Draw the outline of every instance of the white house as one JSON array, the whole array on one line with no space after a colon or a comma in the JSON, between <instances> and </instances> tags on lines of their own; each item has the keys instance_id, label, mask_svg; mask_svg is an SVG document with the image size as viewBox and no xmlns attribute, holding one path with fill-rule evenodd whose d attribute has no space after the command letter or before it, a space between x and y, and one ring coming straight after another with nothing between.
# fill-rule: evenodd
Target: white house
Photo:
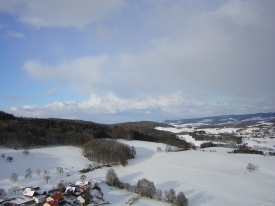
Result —
<instances>
[{"instance_id":1,"label":"white house","mask_svg":"<svg viewBox=\"0 0 275 206\"><path fill-rule=\"evenodd\" d=\"M37 195L39 196L34 196L33 199L34 199L36 203L42 203L46 202L46 195Z\"/></svg>"}]
</instances>

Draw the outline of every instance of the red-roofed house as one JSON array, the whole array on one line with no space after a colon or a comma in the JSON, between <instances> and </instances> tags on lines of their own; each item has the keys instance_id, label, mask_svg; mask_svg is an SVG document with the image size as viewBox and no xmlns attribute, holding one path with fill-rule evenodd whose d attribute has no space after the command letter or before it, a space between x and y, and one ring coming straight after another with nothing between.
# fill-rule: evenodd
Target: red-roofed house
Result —
<instances>
[{"instance_id":1,"label":"red-roofed house","mask_svg":"<svg viewBox=\"0 0 275 206\"><path fill-rule=\"evenodd\" d=\"M51 200L43 204L43 206L57 206L60 204L58 202L54 200Z\"/></svg>"},{"instance_id":2,"label":"red-roofed house","mask_svg":"<svg viewBox=\"0 0 275 206\"><path fill-rule=\"evenodd\" d=\"M62 203L64 201L64 197L62 193L59 193L55 194L47 198L47 202L51 201L55 201L59 203L58 204Z\"/></svg>"}]
</instances>

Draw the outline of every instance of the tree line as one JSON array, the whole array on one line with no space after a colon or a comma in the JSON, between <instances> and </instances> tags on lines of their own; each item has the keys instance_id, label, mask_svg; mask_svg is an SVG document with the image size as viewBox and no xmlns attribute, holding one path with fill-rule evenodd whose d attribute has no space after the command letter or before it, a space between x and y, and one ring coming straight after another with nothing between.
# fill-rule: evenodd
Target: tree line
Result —
<instances>
[{"instance_id":1,"label":"tree line","mask_svg":"<svg viewBox=\"0 0 275 206\"><path fill-rule=\"evenodd\" d=\"M44 146L61 145L67 145L81 147L86 143L93 139L105 139L103 138L117 139L138 140L162 143L184 149L188 149L188 145L186 141L177 139L176 135L170 132L157 130L153 128L160 125L165 126L162 124L151 122L143 122L127 123L112 125L100 124L92 122L76 120L56 119L52 118L46 119L15 117L11 114L9 114L0 111L0 144L13 149L31 148Z\"/></svg>"},{"instance_id":2,"label":"tree line","mask_svg":"<svg viewBox=\"0 0 275 206\"><path fill-rule=\"evenodd\" d=\"M210 135L205 133L205 131L194 131L196 132L191 132L188 134L197 141L212 141L217 142L228 143L241 144L242 142L242 137L236 136L232 134L228 134Z\"/></svg>"},{"instance_id":3,"label":"tree line","mask_svg":"<svg viewBox=\"0 0 275 206\"><path fill-rule=\"evenodd\" d=\"M182 191L180 191L176 194L175 190L171 188L172 189L162 191L162 190L156 188L153 182L149 180L144 178L137 181L137 184L133 185L120 181L116 173L115 173L114 169L111 168L107 171L106 176L106 183L110 185L136 193L142 196L160 201L168 202L171 203L176 206L188 206L188 199L187 199Z\"/></svg>"}]
</instances>

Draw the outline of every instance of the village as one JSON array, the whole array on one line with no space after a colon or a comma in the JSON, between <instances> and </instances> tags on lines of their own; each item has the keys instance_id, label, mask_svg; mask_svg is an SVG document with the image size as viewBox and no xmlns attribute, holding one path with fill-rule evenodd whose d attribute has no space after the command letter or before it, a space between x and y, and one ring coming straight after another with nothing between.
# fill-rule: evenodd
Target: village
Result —
<instances>
[{"instance_id":1,"label":"village","mask_svg":"<svg viewBox=\"0 0 275 206\"><path fill-rule=\"evenodd\" d=\"M73 167L69 168L56 167L57 173L53 178L49 176L50 171L44 170L44 181L39 184L35 186L30 186L26 187L18 185L9 189L9 195L4 195L7 197L0 199L0 206L19 206L24 205L35 206L57 206L61 205L68 206L82 206L89 205L94 206L101 205L110 204L109 202L104 200L103 195L104 195L100 188L101 180L86 180L86 175L84 174L96 169L100 169L106 166L111 166L104 164L100 165L96 165L86 164L84 169L76 170L75 171ZM69 182L71 178L70 177L78 172L80 179L75 182ZM47 190L44 190L44 186L50 182L57 183L56 186L51 188ZM29 174L31 176L25 175L26 180L31 178L33 176ZM11 175L10 179L12 183L16 183L15 182ZM70 171L65 174L65 170ZM31 171L31 169L27 169L27 171ZM64 178L68 179L65 182Z\"/></svg>"},{"instance_id":2,"label":"village","mask_svg":"<svg viewBox=\"0 0 275 206\"><path fill-rule=\"evenodd\" d=\"M236 134L241 136L242 135L247 135L248 137L263 138L269 137L270 138L275 138L275 127L273 126L266 126L268 127L254 128L246 128L240 129L236 131Z\"/></svg>"},{"instance_id":3,"label":"village","mask_svg":"<svg viewBox=\"0 0 275 206\"><path fill-rule=\"evenodd\" d=\"M0 202L2 206L16 206L27 205L32 206L39 205L44 206L73 205L71 206L77 205L81 206L90 205L92 206L109 204L109 202L104 200L102 191L99 186L101 183L101 181L93 180L88 181L86 180L80 180L72 183L65 188L61 180L61 182L57 184L61 187L57 188L53 187L51 190L45 191L47 190L42 190L39 186L22 188L18 188L18 192L17 196L9 198L4 199ZM18 195L21 191L23 195Z\"/></svg>"}]
</instances>

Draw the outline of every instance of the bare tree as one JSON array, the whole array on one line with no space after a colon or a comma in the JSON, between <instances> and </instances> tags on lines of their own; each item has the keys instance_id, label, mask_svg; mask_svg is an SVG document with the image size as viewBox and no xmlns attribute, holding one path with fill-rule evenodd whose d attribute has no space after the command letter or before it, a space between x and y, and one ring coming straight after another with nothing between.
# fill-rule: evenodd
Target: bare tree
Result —
<instances>
[{"instance_id":1,"label":"bare tree","mask_svg":"<svg viewBox=\"0 0 275 206\"><path fill-rule=\"evenodd\" d=\"M11 182L15 182L18 181L18 174L16 173L12 173L10 179Z\"/></svg>"},{"instance_id":2,"label":"bare tree","mask_svg":"<svg viewBox=\"0 0 275 206\"><path fill-rule=\"evenodd\" d=\"M44 175L44 179L48 184L48 181L52 178L48 175L46 175L45 177Z\"/></svg>"},{"instance_id":3,"label":"bare tree","mask_svg":"<svg viewBox=\"0 0 275 206\"><path fill-rule=\"evenodd\" d=\"M134 146L132 146L131 149L131 158L135 158L136 156L136 150Z\"/></svg>"},{"instance_id":4,"label":"bare tree","mask_svg":"<svg viewBox=\"0 0 275 206\"><path fill-rule=\"evenodd\" d=\"M174 203L176 200L176 194L174 189L170 189L168 193L169 193L169 202Z\"/></svg>"},{"instance_id":5,"label":"bare tree","mask_svg":"<svg viewBox=\"0 0 275 206\"><path fill-rule=\"evenodd\" d=\"M9 194L13 194L14 192L13 188L9 188L11 189L8 189ZM16 192L15 193L16 195Z\"/></svg>"},{"instance_id":6,"label":"bare tree","mask_svg":"<svg viewBox=\"0 0 275 206\"><path fill-rule=\"evenodd\" d=\"M172 146L168 145L167 145L165 149L166 152L172 152Z\"/></svg>"},{"instance_id":7,"label":"bare tree","mask_svg":"<svg viewBox=\"0 0 275 206\"><path fill-rule=\"evenodd\" d=\"M248 163L248 166L247 164L246 169L250 171L250 172L256 169L255 165L254 165L250 163Z\"/></svg>"},{"instance_id":8,"label":"bare tree","mask_svg":"<svg viewBox=\"0 0 275 206\"><path fill-rule=\"evenodd\" d=\"M13 161L13 157L9 156L6 158L7 163L8 162L9 162Z\"/></svg>"},{"instance_id":9,"label":"bare tree","mask_svg":"<svg viewBox=\"0 0 275 206\"><path fill-rule=\"evenodd\" d=\"M112 186L114 185L117 180L118 182L118 178L117 175L114 170L114 169L111 168L107 171L106 176L106 180L107 184L111 185Z\"/></svg>"},{"instance_id":10,"label":"bare tree","mask_svg":"<svg viewBox=\"0 0 275 206\"><path fill-rule=\"evenodd\" d=\"M63 183L61 182L60 181L57 185L57 188L60 192L64 192L66 189Z\"/></svg>"},{"instance_id":11,"label":"bare tree","mask_svg":"<svg viewBox=\"0 0 275 206\"><path fill-rule=\"evenodd\" d=\"M137 185L137 192L141 195L146 197L153 198L154 195L156 191L154 184L154 183L146 179L140 179L142 180L138 180Z\"/></svg>"},{"instance_id":12,"label":"bare tree","mask_svg":"<svg viewBox=\"0 0 275 206\"><path fill-rule=\"evenodd\" d=\"M84 181L86 179L86 175L81 175L80 178L80 180Z\"/></svg>"},{"instance_id":13,"label":"bare tree","mask_svg":"<svg viewBox=\"0 0 275 206\"><path fill-rule=\"evenodd\" d=\"M31 168L26 169L26 172L25 179L30 179L32 176L32 172Z\"/></svg>"},{"instance_id":14,"label":"bare tree","mask_svg":"<svg viewBox=\"0 0 275 206\"><path fill-rule=\"evenodd\" d=\"M6 192L4 188L0 188L0 199L5 197L6 196Z\"/></svg>"},{"instance_id":15,"label":"bare tree","mask_svg":"<svg viewBox=\"0 0 275 206\"><path fill-rule=\"evenodd\" d=\"M159 147L157 147L157 152L162 152L162 149Z\"/></svg>"},{"instance_id":16,"label":"bare tree","mask_svg":"<svg viewBox=\"0 0 275 206\"><path fill-rule=\"evenodd\" d=\"M183 192L180 191L177 195L176 198L175 205L178 206L188 206L188 200L185 196Z\"/></svg>"},{"instance_id":17,"label":"bare tree","mask_svg":"<svg viewBox=\"0 0 275 206\"><path fill-rule=\"evenodd\" d=\"M162 194L163 196L162 191L163 190L157 189L154 195L154 199L158 200L159 201L163 200L162 199Z\"/></svg>"},{"instance_id":18,"label":"bare tree","mask_svg":"<svg viewBox=\"0 0 275 206\"><path fill-rule=\"evenodd\" d=\"M17 192L18 191L21 189L17 186L16 186L14 187L13 187L9 189L8 190L9 193L12 194L14 193L15 195Z\"/></svg>"},{"instance_id":19,"label":"bare tree","mask_svg":"<svg viewBox=\"0 0 275 206\"><path fill-rule=\"evenodd\" d=\"M48 173L48 171L46 170L44 170L44 175L47 175Z\"/></svg>"},{"instance_id":20,"label":"bare tree","mask_svg":"<svg viewBox=\"0 0 275 206\"><path fill-rule=\"evenodd\" d=\"M30 152L26 149L25 150L24 148L23 153L26 157L27 154L28 156Z\"/></svg>"},{"instance_id":21,"label":"bare tree","mask_svg":"<svg viewBox=\"0 0 275 206\"><path fill-rule=\"evenodd\" d=\"M61 175L64 173L64 169L62 167L58 167L56 168L58 173Z\"/></svg>"},{"instance_id":22,"label":"bare tree","mask_svg":"<svg viewBox=\"0 0 275 206\"><path fill-rule=\"evenodd\" d=\"M125 183L124 186L125 189L129 191L131 190L131 185L129 183Z\"/></svg>"},{"instance_id":23,"label":"bare tree","mask_svg":"<svg viewBox=\"0 0 275 206\"><path fill-rule=\"evenodd\" d=\"M37 169L36 173L39 177L41 173L41 170L39 169Z\"/></svg>"}]
</instances>

